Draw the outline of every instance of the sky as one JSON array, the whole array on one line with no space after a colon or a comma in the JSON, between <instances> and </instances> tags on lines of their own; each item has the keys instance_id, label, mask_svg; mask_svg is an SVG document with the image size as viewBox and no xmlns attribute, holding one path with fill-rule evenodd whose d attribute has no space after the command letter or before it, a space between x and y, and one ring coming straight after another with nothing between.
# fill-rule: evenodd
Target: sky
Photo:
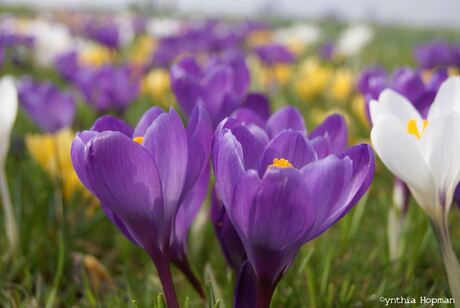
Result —
<instances>
[{"instance_id":1,"label":"sky","mask_svg":"<svg viewBox=\"0 0 460 308\"><path fill-rule=\"evenodd\" d=\"M122 9L132 3L141 2L161 1L165 3L175 2L182 13L192 12L197 13L231 15L255 16L264 12L264 16L268 11L276 12L276 16L281 16L303 18L319 18L323 16L340 16L346 20L357 21L368 20L386 23L408 24L422 26L445 26L460 29L460 19L457 14L460 10L460 0L72 0L0 0L0 3L13 4L24 4L28 5L54 7L71 6L97 8L117 8Z\"/></svg>"}]
</instances>

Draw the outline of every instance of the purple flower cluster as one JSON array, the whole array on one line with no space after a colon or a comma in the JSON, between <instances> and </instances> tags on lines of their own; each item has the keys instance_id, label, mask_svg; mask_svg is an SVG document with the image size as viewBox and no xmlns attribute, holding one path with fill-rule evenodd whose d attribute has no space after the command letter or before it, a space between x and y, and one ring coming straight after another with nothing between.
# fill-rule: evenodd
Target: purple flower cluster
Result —
<instances>
[{"instance_id":1,"label":"purple flower cluster","mask_svg":"<svg viewBox=\"0 0 460 308\"><path fill-rule=\"evenodd\" d=\"M421 115L425 116L441 84L448 77L446 69L438 70L432 74L428 81L425 81L421 71L405 67L396 69L390 78L382 67L371 67L363 71L357 85L358 90L364 95L366 103L365 106L367 115L369 116L369 102L372 100L377 100L381 92L386 88L390 88L407 98L417 109Z\"/></svg>"},{"instance_id":2,"label":"purple flower cluster","mask_svg":"<svg viewBox=\"0 0 460 308\"><path fill-rule=\"evenodd\" d=\"M35 81L28 77L21 79L18 91L21 105L29 117L45 132L53 133L63 128L70 127L73 122L75 114L75 102L73 96L66 92L61 91L58 87L49 81L41 82Z\"/></svg>"},{"instance_id":3,"label":"purple flower cluster","mask_svg":"<svg viewBox=\"0 0 460 308\"><path fill-rule=\"evenodd\" d=\"M456 67L460 67L460 44L455 44L445 41L439 40L435 40L423 44L418 46L414 50L414 56L420 67L426 69L430 69L440 67L446 67L451 66Z\"/></svg>"}]
</instances>

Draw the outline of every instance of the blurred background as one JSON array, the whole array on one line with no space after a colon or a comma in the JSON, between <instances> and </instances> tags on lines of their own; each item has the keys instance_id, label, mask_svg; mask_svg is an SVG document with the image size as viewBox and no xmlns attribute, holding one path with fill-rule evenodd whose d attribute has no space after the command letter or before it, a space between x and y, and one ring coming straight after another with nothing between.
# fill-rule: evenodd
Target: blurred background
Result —
<instances>
[{"instance_id":1,"label":"blurred background","mask_svg":"<svg viewBox=\"0 0 460 308\"><path fill-rule=\"evenodd\" d=\"M210 0L102 0L98 1L86 0L73 1L51 0L4 0L0 3L11 5L29 5L37 7L47 7L56 8L60 7L77 8L92 8L113 10L125 9L129 7L148 8L155 10L168 10L183 14L212 14L222 15L278 17L295 18L313 18L317 19L327 17L347 21L365 21L386 24L392 24L424 26L460 26L460 20L457 15L460 10L460 1L454 0L388 0L384 1L376 0L313 0L307 2L303 0L222 0L218 1Z\"/></svg>"}]
</instances>

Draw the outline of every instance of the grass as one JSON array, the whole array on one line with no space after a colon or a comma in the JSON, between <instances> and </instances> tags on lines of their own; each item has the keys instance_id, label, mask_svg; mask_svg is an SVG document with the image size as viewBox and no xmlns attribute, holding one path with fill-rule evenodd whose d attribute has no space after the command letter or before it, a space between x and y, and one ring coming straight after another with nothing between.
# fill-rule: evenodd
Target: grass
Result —
<instances>
[{"instance_id":1,"label":"grass","mask_svg":"<svg viewBox=\"0 0 460 308\"><path fill-rule=\"evenodd\" d=\"M153 266L145 253L127 241L105 217L101 210L92 211L81 196L76 196L61 208L54 192L54 184L26 151L23 139L24 135L38 130L20 113L13 132L12 145L7 163L7 175L21 235L20 250L14 258L0 261L0 304L6 307L163 307L160 283ZM336 225L320 237L304 246L276 291L271 307L383 307L379 297L450 297L441 256L427 217L414 202L410 205L405 236L406 248L402 258L396 262L389 261L386 234L386 222L392 194L392 177L382 165L378 165L375 179L367 198ZM231 307L235 275L226 265L211 226L206 218L208 205L206 201L198 223L194 226L189 240L190 260L200 279L206 287L210 301L209 306ZM413 64L411 51L414 45L427 39L439 38L454 39L458 33L445 31L411 29L392 27L378 27L375 42L365 50L357 66L379 63L391 70L397 66ZM108 269L115 283L115 289L105 287L97 293L90 285L91 280L81 261L81 255L93 255ZM176 288L180 303L185 307L200 307L204 306L180 272L173 268ZM2 72L17 75L27 73L41 79L49 78L60 82L55 72L40 70L34 67L6 65ZM324 108L325 98L308 104L297 101L287 89L276 96L300 107L304 113L308 123L314 122L309 112L312 108ZM80 104L75 129L88 128L95 118L88 108ZM129 111L127 117L130 122L134 122L150 103L139 101ZM351 123L354 139L368 138L368 130L356 120ZM460 237L460 226L455 223L458 214L454 208L451 212L451 233L453 239ZM337 24L323 24L325 32L333 38L341 27ZM4 230L0 234L0 257L8 249ZM460 254L460 242L454 240L455 250Z\"/></svg>"}]
</instances>

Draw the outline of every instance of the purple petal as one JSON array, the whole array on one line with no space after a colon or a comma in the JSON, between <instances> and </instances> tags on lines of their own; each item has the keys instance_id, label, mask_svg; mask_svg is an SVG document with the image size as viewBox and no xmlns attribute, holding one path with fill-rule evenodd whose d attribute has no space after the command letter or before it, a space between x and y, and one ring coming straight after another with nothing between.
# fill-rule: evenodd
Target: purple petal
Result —
<instances>
[{"instance_id":1,"label":"purple petal","mask_svg":"<svg viewBox=\"0 0 460 308\"><path fill-rule=\"evenodd\" d=\"M161 109L160 107L156 106L147 110L143 115L139 121L136 127L132 136L133 137L142 137L146 135L147 130L154 121L160 114L164 113Z\"/></svg>"},{"instance_id":2,"label":"purple petal","mask_svg":"<svg viewBox=\"0 0 460 308\"><path fill-rule=\"evenodd\" d=\"M327 157L327 155L342 152L345 148L347 144L348 135L346 122L343 116L338 114L334 114L327 117L324 122L317 127L315 129L309 136L310 139L315 140L315 138L325 138L328 145L328 150L323 153L317 151L319 158Z\"/></svg>"},{"instance_id":3,"label":"purple petal","mask_svg":"<svg viewBox=\"0 0 460 308\"><path fill-rule=\"evenodd\" d=\"M185 129L179 116L172 107L169 113L165 113L158 116L148 129L145 135L143 143L144 148L150 153L158 170L160 177L165 206L166 217L172 218L179 204L184 186L186 174L188 157L187 137Z\"/></svg>"},{"instance_id":4,"label":"purple petal","mask_svg":"<svg viewBox=\"0 0 460 308\"><path fill-rule=\"evenodd\" d=\"M272 164L274 159L287 159L295 168L300 169L305 165L317 159L317 155L308 139L300 131L285 130L280 133L270 141L265 150L258 169L261 176L263 175L268 166Z\"/></svg>"},{"instance_id":5,"label":"purple petal","mask_svg":"<svg viewBox=\"0 0 460 308\"><path fill-rule=\"evenodd\" d=\"M91 181L91 185L100 201L123 222L130 234L143 248L148 249L153 246L164 245L169 242L169 227L164 215L163 204L159 174L151 157L143 147L119 132L105 132L89 141L86 153L86 158Z\"/></svg>"},{"instance_id":6,"label":"purple petal","mask_svg":"<svg viewBox=\"0 0 460 308\"><path fill-rule=\"evenodd\" d=\"M216 188L224 204L229 205L231 202L234 188L245 172L244 165L243 151L241 145L233 134L227 129L222 131L221 136L216 136L214 143L213 167L216 179Z\"/></svg>"},{"instance_id":7,"label":"purple petal","mask_svg":"<svg viewBox=\"0 0 460 308\"><path fill-rule=\"evenodd\" d=\"M188 124L187 129L188 157L186 181L185 182L185 188L193 186L198 177L203 171L209 160L210 153L213 134L211 121L205 109L199 104L193 111Z\"/></svg>"},{"instance_id":8,"label":"purple petal","mask_svg":"<svg viewBox=\"0 0 460 308\"><path fill-rule=\"evenodd\" d=\"M258 115L265 121L268 119L271 113L269 100L268 99L264 94L260 93L249 93L245 98L243 102L242 106L249 109L253 111Z\"/></svg>"},{"instance_id":9,"label":"purple petal","mask_svg":"<svg viewBox=\"0 0 460 308\"><path fill-rule=\"evenodd\" d=\"M242 124L248 125L249 124L254 124L262 128L266 127L265 126L265 121L256 113L250 109L246 108L238 108L232 113L230 117L234 119L238 122Z\"/></svg>"},{"instance_id":10,"label":"purple petal","mask_svg":"<svg viewBox=\"0 0 460 308\"><path fill-rule=\"evenodd\" d=\"M271 137L275 136L283 130L287 129L291 129L306 134L306 131L304 119L302 115L298 109L292 106L287 106L282 108L277 111L268 119L266 127L267 131Z\"/></svg>"},{"instance_id":11,"label":"purple petal","mask_svg":"<svg viewBox=\"0 0 460 308\"><path fill-rule=\"evenodd\" d=\"M213 226L226 260L229 265L234 269L237 270L246 258L246 254L242 243L234 227L229 219L224 206L218 197L215 189L213 189L211 200L211 204L210 215Z\"/></svg>"},{"instance_id":12,"label":"purple petal","mask_svg":"<svg viewBox=\"0 0 460 308\"><path fill-rule=\"evenodd\" d=\"M93 125L91 129L91 130L99 132L110 131L117 131L122 133L129 137L133 137L133 128L128 124L122 120L110 115L106 115L98 118Z\"/></svg>"}]
</instances>

